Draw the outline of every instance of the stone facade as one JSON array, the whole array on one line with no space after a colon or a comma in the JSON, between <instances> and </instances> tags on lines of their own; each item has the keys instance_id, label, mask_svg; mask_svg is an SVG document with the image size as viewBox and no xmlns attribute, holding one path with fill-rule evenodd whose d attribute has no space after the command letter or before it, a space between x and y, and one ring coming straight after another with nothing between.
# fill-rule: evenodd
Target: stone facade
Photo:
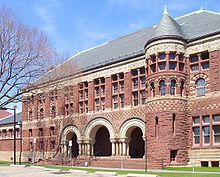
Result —
<instances>
[{"instance_id":1,"label":"stone facade","mask_svg":"<svg viewBox=\"0 0 220 177\"><path fill-rule=\"evenodd\" d=\"M202 165L219 166L220 159L218 155L220 146L220 88L219 77L220 61L219 36L215 35L190 42L179 37L161 37L147 42L143 47L145 52L138 56L132 57L126 60L85 71L79 74L51 82L42 84L40 88L35 89L23 96L23 161L32 158L36 161L47 160L57 161L57 159L68 160L72 157L78 160L88 158L99 157L103 159L103 163L90 162L99 166L120 167L121 164L116 165L116 160L120 160L129 166L134 168L136 163L141 168L147 167L152 168L160 168L164 166L197 164ZM131 166L128 165L130 159Z\"/></svg>"}]
</instances>

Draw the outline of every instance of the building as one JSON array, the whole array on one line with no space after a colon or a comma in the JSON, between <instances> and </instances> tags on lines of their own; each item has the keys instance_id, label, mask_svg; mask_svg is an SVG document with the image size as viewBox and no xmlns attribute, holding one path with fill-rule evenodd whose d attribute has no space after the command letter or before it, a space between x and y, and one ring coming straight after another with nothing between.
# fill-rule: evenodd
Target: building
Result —
<instances>
[{"instance_id":1,"label":"building","mask_svg":"<svg viewBox=\"0 0 220 177\"><path fill-rule=\"evenodd\" d=\"M36 81L38 88L32 88L31 93L23 94L23 152L24 158L34 157L35 161L40 160L57 163L69 160L72 155L76 164L86 159L90 159L90 165L96 166L121 167L122 163L124 168L144 168L146 163L148 168L159 168L163 166L184 165L219 166L220 156L220 79L220 14L202 9L174 19L168 13L166 8L158 25L128 35L80 53L74 56ZM76 68L81 72L74 72Z\"/></svg>"},{"instance_id":2,"label":"building","mask_svg":"<svg viewBox=\"0 0 220 177\"><path fill-rule=\"evenodd\" d=\"M5 161L13 161L14 143L14 115L8 112L6 114L4 110L1 110L2 115L8 115L6 116L1 118L0 121L0 160ZM16 114L16 154L16 158L17 162L21 159L22 147L21 128L22 113L21 112Z\"/></svg>"}]
</instances>

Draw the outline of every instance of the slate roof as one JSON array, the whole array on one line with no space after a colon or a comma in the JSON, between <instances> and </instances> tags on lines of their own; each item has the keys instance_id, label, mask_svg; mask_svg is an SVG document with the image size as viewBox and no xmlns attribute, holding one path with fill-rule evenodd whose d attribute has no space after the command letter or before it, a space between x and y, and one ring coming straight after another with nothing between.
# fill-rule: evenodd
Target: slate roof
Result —
<instances>
[{"instance_id":1,"label":"slate roof","mask_svg":"<svg viewBox=\"0 0 220 177\"><path fill-rule=\"evenodd\" d=\"M115 40L109 42L100 46L87 50L75 55L65 62L59 66L53 69L47 73L42 77L38 79L36 83L41 83L55 78L57 79L65 77L69 75L73 74L74 69L72 69L76 67L82 72L116 62L127 59L130 57L141 54L144 54L144 47L147 42L153 39L164 36L176 36L181 37L188 41L192 40L217 33L220 33L220 14L210 11L203 10L199 10L175 19L174 19L168 14L164 14L161 19L160 23L155 27L148 28L128 35ZM66 70L67 65L70 69Z\"/></svg>"},{"instance_id":2,"label":"slate roof","mask_svg":"<svg viewBox=\"0 0 220 177\"><path fill-rule=\"evenodd\" d=\"M13 123L14 119L14 115L13 114L9 116L2 119L0 119L0 125L11 124ZM22 120L22 112L18 113L16 115L16 122L18 122Z\"/></svg>"}]
</instances>

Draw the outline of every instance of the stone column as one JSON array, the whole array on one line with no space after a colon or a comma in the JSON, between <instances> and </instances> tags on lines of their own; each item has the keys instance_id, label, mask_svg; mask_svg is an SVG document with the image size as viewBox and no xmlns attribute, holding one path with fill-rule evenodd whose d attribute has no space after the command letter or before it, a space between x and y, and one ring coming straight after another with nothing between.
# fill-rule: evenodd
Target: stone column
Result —
<instances>
[{"instance_id":1,"label":"stone column","mask_svg":"<svg viewBox=\"0 0 220 177\"><path fill-rule=\"evenodd\" d=\"M87 143L87 156L88 156L92 155L90 153L90 146L91 148L90 143Z\"/></svg>"},{"instance_id":2,"label":"stone column","mask_svg":"<svg viewBox=\"0 0 220 177\"><path fill-rule=\"evenodd\" d=\"M77 141L79 148L79 156L83 155L82 154L82 142L81 141Z\"/></svg>"},{"instance_id":3,"label":"stone column","mask_svg":"<svg viewBox=\"0 0 220 177\"><path fill-rule=\"evenodd\" d=\"M122 144L120 140L119 142L119 156L123 155L122 154Z\"/></svg>"},{"instance_id":4,"label":"stone column","mask_svg":"<svg viewBox=\"0 0 220 177\"><path fill-rule=\"evenodd\" d=\"M114 139L110 140L112 144L112 156L115 156L116 154L116 141L117 140Z\"/></svg>"},{"instance_id":5,"label":"stone column","mask_svg":"<svg viewBox=\"0 0 220 177\"><path fill-rule=\"evenodd\" d=\"M126 148L126 144L125 140L122 144L122 155L125 156L126 156L127 146Z\"/></svg>"},{"instance_id":6,"label":"stone column","mask_svg":"<svg viewBox=\"0 0 220 177\"><path fill-rule=\"evenodd\" d=\"M169 53L171 52L167 51L165 52L166 56L166 69L164 70L169 71Z\"/></svg>"},{"instance_id":7,"label":"stone column","mask_svg":"<svg viewBox=\"0 0 220 177\"><path fill-rule=\"evenodd\" d=\"M119 147L118 142L115 143L116 147L116 156L120 155L119 154Z\"/></svg>"}]
</instances>

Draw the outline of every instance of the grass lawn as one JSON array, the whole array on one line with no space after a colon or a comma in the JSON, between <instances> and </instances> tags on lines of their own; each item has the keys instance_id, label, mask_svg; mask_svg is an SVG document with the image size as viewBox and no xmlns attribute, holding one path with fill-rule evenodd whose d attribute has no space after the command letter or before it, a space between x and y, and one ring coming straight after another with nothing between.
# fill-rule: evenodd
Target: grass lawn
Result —
<instances>
[{"instance_id":1,"label":"grass lawn","mask_svg":"<svg viewBox=\"0 0 220 177\"><path fill-rule=\"evenodd\" d=\"M220 172L220 167L196 167L194 168L196 173L196 171L203 172ZM184 171L191 171L194 169L191 167L167 167L169 168L165 168L165 170L169 170Z\"/></svg>"},{"instance_id":2,"label":"grass lawn","mask_svg":"<svg viewBox=\"0 0 220 177\"><path fill-rule=\"evenodd\" d=\"M85 168L70 167L64 166L43 165L38 165L38 166L42 166L48 168L55 168L60 169L63 171L67 171L70 169L82 170L86 170L90 172L88 173L93 173L96 171L117 172L118 174L119 175L126 175L127 173L146 174L146 172L142 171L128 170L109 170L101 169ZM171 172L167 173L147 173L149 174L157 174L158 176L159 177L219 177L220 175L218 174L194 174L178 173L174 173ZM196 166L195 171L211 172L215 171L216 172L220 172L220 168L197 167ZM166 170L170 170L187 171L192 171L192 167L169 167L171 168L166 168ZM12 163L10 162L4 161L0 161L0 166L8 166ZM22 165L30 166L31 164L26 163L22 163Z\"/></svg>"}]
</instances>

